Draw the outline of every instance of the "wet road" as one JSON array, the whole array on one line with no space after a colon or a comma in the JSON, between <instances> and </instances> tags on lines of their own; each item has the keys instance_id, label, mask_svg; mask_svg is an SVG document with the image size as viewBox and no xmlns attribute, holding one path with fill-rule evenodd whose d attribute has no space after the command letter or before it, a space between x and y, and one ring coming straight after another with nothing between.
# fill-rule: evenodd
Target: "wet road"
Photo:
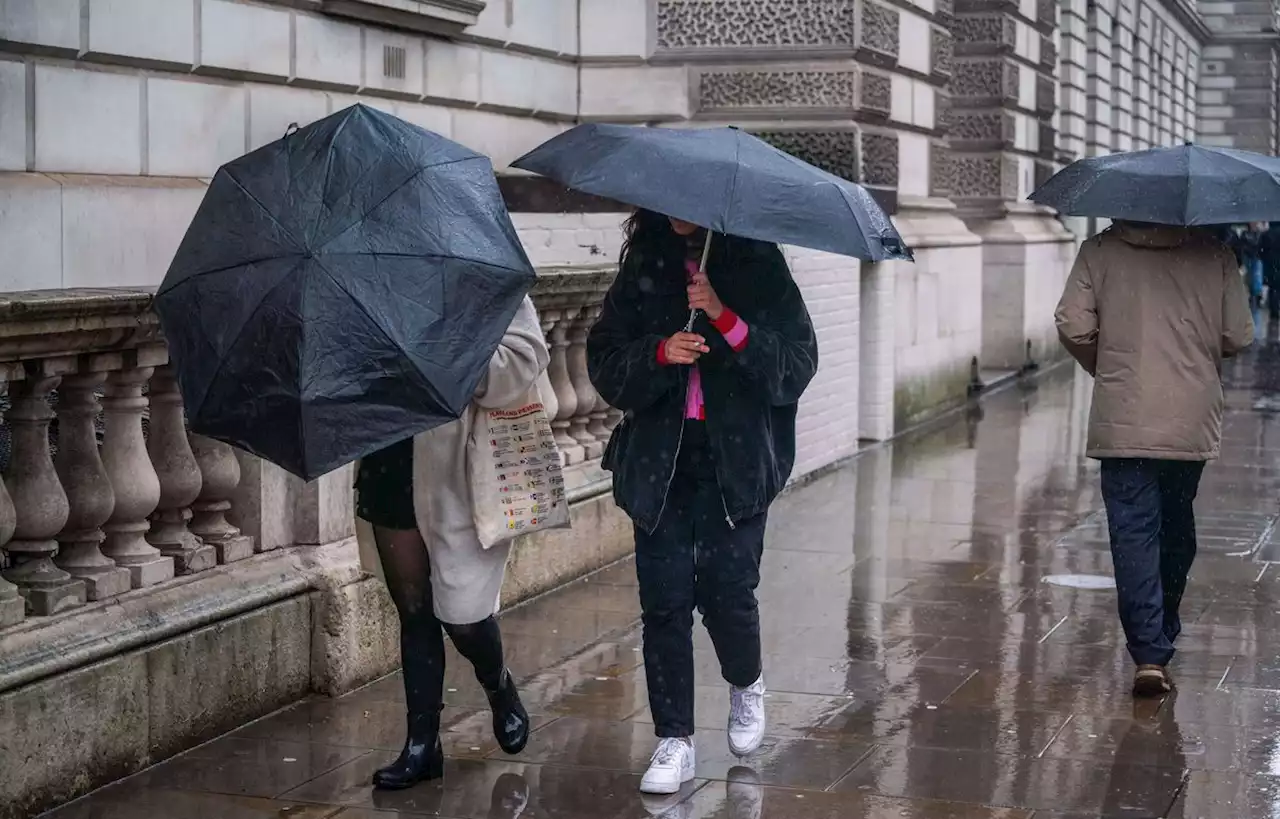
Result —
<instances>
[{"instance_id":1,"label":"wet road","mask_svg":"<svg viewBox=\"0 0 1280 819\"><path fill-rule=\"evenodd\" d=\"M1201 547L1183 609L1184 629L1172 669L1180 690L1163 701L1135 704L1130 696L1131 669L1114 611L1114 590L1047 583L1058 575L1109 575L1110 564L1095 468L1082 458L1089 385L1067 369L992 397L982 408L862 456L855 464L788 495L775 508L761 589L771 738L744 764L730 757L724 739L727 699L708 640L699 626L698 778L679 798L643 801L635 788L653 747L641 664L633 567L625 563L505 616L504 631L538 729L522 758L504 758L490 737L482 694L460 661L451 663L445 744L451 759L444 782L397 794L374 793L367 784L373 770L396 756L404 734L399 679L387 679L344 699L299 705L53 814L61 819L160 817L351 819L439 816L455 819L847 819L1081 819L1097 817L1278 817L1280 804L1280 569L1264 561L1280 557L1280 345L1272 344L1227 369L1230 388L1223 460L1208 469L1199 504Z\"/></svg>"}]
</instances>

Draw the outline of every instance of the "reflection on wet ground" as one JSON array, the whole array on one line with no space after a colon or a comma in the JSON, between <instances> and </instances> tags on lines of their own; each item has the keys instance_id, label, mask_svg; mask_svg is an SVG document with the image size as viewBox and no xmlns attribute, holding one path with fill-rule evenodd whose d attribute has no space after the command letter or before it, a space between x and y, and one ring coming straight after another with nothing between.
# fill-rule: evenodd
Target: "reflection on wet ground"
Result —
<instances>
[{"instance_id":1,"label":"reflection on wet ground","mask_svg":"<svg viewBox=\"0 0 1280 819\"><path fill-rule=\"evenodd\" d=\"M622 564L504 617L512 665L526 675L525 698L539 726L524 756L504 758L490 737L483 697L459 661L450 666L446 745L450 760L445 781L397 794L374 793L367 784L373 770L397 754L404 718L398 678L384 680L341 700L304 703L59 811L60 819L158 817L349 819L437 816L453 819L761 819L846 819L1065 819L1143 817L1247 819L1280 815L1280 569L1265 561L1280 558L1280 346L1273 342L1231 366L1223 459L1208 470L1199 503L1201 548L1185 603L1179 653L1172 668L1180 690L1163 701L1134 704L1129 694L1131 671L1107 584L1044 582L1061 575L1110 575L1110 562L1095 469L1081 457L1089 392L1087 381L1065 369L989 399L982 408L867 453L854 464L788 495L775 507L761 593L771 738L746 762L730 757L723 733L728 704L708 639L698 631L698 778L682 795L662 802L642 800L636 789L653 744L639 645L634 569Z\"/></svg>"}]
</instances>

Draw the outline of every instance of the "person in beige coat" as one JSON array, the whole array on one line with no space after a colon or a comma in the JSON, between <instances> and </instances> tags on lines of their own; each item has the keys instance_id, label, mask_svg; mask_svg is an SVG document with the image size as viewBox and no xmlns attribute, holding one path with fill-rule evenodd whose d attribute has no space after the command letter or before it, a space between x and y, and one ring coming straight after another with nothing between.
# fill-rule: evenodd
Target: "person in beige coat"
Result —
<instances>
[{"instance_id":1,"label":"person in beige coat","mask_svg":"<svg viewBox=\"0 0 1280 819\"><path fill-rule=\"evenodd\" d=\"M1205 230L1119 222L1082 244L1056 312L1056 323L1063 346L1095 380L1086 455L1101 462L1101 488L1107 513L1121 618L1129 651L1136 664L1134 695L1159 696L1173 689L1167 669L1181 625L1178 610L1196 550L1193 503L1205 463L1219 456L1224 396L1220 378L1221 362L1251 344L1254 332L1248 297L1234 253Z\"/></svg>"},{"instance_id":2,"label":"person in beige coat","mask_svg":"<svg viewBox=\"0 0 1280 819\"><path fill-rule=\"evenodd\" d=\"M384 577L400 618L402 663L407 707L407 741L399 758L373 775L375 788L400 789L443 775L443 758L439 735L445 665L444 633L448 634L460 653L470 661L493 709L495 737L505 752L515 754L523 750L529 735L529 720L506 664L496 615L510 543L483 548L475 527L467 460L468 444L481 411L507 407L525 397L547 367L549 354L533 303L526 297L494 355L468 409L460 419L395 444L360 461L356 480L358 529L377 547L370 569Z\"/></svg>"}]
</instances>

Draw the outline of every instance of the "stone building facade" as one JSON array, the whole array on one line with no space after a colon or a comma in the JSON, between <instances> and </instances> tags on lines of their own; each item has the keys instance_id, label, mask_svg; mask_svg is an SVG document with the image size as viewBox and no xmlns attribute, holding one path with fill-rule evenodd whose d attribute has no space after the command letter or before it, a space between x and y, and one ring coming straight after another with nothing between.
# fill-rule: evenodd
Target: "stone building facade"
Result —
<instances>
[{"instance_id":1,"label":"stone building facade","mask_svg":"<svg viewBox=\"0 0 1280 819\"><path fill-rule=\"evenodd\" d=\"M614 271L625 213L508 168L514 158L581 120L693 127L733 123L837 175L866 184L893 215L917 260L874 264L788 247L787 254L820 334L822 368L800 407L797 476L809 474L963 400L977 384L1059 356L1051 315L1078 241L1097 225L1059 218L1024 201L1034 187L1071 158L1189 140L1275 152L1277 88L1273 12L1265 2L1188 4L1188 0L0 0L0 378L9 396L2 427L11 442L0 498L0 662L0 770L0 805L50 805L313 691L339 692L393 667L397 651L385 592L357 569L352 541L350 475L342 471L305 487L269 465L183 433L181 405L145 289L158 284L217 166L358 100L452 138L492 157L518 231L541 275L533 294L553 353L544 391L566 461L575 531L545 535L515 551L506 600L521 599L626 554L630 529L610 500L598 459L615 418L586 378L584 341ZM237 662L236 644L272 640L271 662ZM50 428L57 422L59 450L49 457ZM106 431L93 427L106 404Z\"/></svg>"}]
</instances>

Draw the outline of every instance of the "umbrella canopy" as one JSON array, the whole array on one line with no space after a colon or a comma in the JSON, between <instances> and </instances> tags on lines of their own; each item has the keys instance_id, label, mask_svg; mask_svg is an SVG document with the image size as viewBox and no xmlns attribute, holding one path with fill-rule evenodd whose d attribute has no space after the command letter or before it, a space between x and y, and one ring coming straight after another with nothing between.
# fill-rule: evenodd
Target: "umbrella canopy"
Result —
<instances>
[{"instance_id":1,"label":"umbrella canopy","mask_svg":"<svg viewBox=\"0 0 1280 819\"><path fill-rule=\"evenodd\" d=\"M1097 217L1182 226L1212 225L1280 219L1280 159L1235 149L1188 145L1122 153L1078 160L1055 175L1028 197L1031 201L1055 208L1064 215Z\"/></svg>"},{"instance_id":2,"label":"umbrella canopy","mask_svg":"<svg viewBox=\"0 0 1280 819\"><path fill-rule=\"evenodd\" d=\"M544 175L570 188L668 215L718 232L777 243L792 244L872 261L912 258L887 215L863 187L816 168L736 128L680 129L585 123L559 135L515 162L514 167Z\"/></svg>"},{"instance_id":3,"label":"umbrella canopy","mask_svg":"<svg viewBox=\"0 0 1280 819\"><path fill-rule=\"evenodd\" d=\"M403 438L458 417L466 407L499 342L536 276L510 221L488 159L442 137L359 104L317 122L226 165L217 172L157 294L155 303L177 373L192 430L247 450L309 480Z\"/></svg>"}]
</instances>

